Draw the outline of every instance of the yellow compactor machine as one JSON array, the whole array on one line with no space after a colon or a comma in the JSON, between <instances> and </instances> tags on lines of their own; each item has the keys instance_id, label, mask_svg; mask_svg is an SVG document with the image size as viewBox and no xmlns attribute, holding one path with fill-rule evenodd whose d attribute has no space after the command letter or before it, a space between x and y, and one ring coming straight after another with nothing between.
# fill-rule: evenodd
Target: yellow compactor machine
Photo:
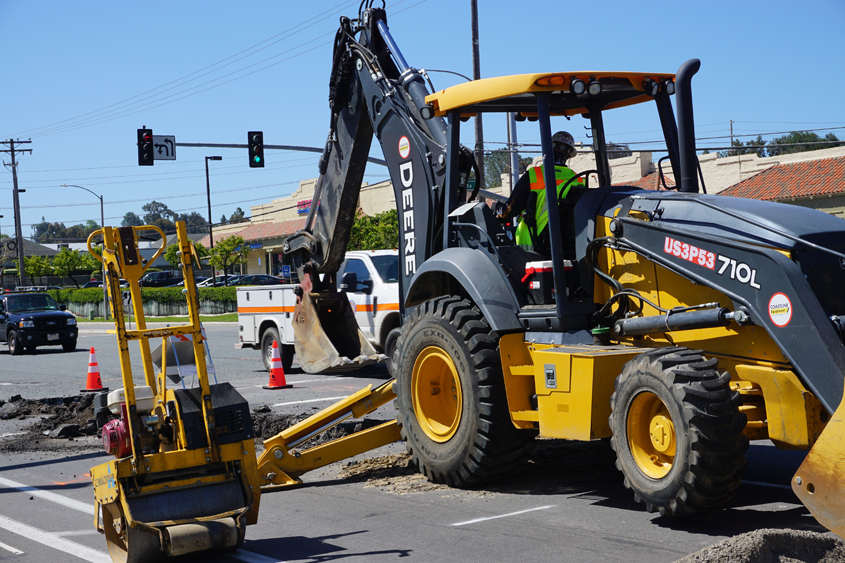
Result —
<instances>
[{"instance_id":1,"label":"yellow compactor machine","mask_svg":"<svg viewBox=\"0 0 845 563\"><path fill-rule=\"evenodd\" d=\"M246 526L257 522L261 493L300 484L301 473L400 439L395 420L327 444L306 449L308 440L349 418L362 416L393 398L392 381L376 389L368 387L265 441L263 453L257 457L248 402L228 383L209 383L192 265L199 261L186 233L184 221L176 223L190 324L165 328L147 329L138 280L163 249L164 235L157 227L106 228L91 235L89 243L102 233L105 247L102 257L107 270L107 286L119 344L123 388L95 396L96 410L108 409L118 417L102 426L104 448L117 458L90 470L95 492L95 528L105 535L111 557L115 562L146 563L199 551L237 549L243 542ZM171 336L191 341L196 369L196 386L168 384L166 352ZM149 262L142 259L137 246L137 232L152 230L161 236L162 246ZM120 277L128 281L136 328L127 329L119 283ZM144 368L143 379L133 377L129 352L130 341L138 341ZM162 341L162 365L156 374L149 341Z\"/></svg>"}]
</instances>

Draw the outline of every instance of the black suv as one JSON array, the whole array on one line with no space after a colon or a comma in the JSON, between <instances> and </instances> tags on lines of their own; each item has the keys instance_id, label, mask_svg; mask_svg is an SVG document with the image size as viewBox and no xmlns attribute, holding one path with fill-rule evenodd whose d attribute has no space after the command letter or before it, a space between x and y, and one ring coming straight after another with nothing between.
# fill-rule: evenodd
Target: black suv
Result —
<instances>
[{"instance_id":1,"label":"black suv","mask_svg":"<svg viewBox=\"0 0 845 563\"><path fill-rule=\"evenodd\" d=\"M38 346L46 346L61 345L64 351L70 352L76 349L78 334L76 318L70 313L65 311L65 306L59 306L48 293L13 293L0 295L0 340L8 343L10 354L16 355L33 350Z\"/></svg>"}]
</instances>

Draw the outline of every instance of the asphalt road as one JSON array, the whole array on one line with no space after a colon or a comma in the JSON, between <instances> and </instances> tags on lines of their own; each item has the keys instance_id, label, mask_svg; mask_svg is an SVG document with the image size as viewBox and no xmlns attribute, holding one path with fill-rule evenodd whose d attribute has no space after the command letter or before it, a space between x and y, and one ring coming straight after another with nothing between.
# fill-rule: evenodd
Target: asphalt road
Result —
<instances>
[{"instance_id":1,"label":"asphalt road","mask_svg":"<svg viewBox=\"0 0 845 563\"><path fill-rule=\"evenodd\" d=\"M205 560L220 563L235 561L266 563L281 561L392 561L409 557L419 561L477 561L670 562L733 535L764 527L823 530L790 492L788 484L804 453L777 450L768 442L754 442L748 453L749 467L741 487L728 507L692 520L670 519L647 513L623 487L621 478L600 444L593 443L570 450L555 450L551 442L537 446L548 461L483 491L462 491L442 488L415 493L399 486L401 477L376 483L345 481L339 475L345 461L305 475L306 487L262 495L259 523L249 528L242 551ZM93 530L93 489L87 474L92 466L108 461L106 453L89 453L64 456L42 451L0 456L0 561L31 562L109 562L104 538ZM378 384L388 377L382 368L339 376L313 376L291 369L287 378L295 387L280 391L263 391L267 378L257 351L233 349L237 328L231 324L206 328L219 379L232 382L253 406L264 403L278 412L314 411L369 384ZM96 333L103 328L83 326L79 352L67 354L46 349L33 356L12 357L0 352L0 378L4 392L33 398L77 393L85 379L88 346L95 346L104 384L116 389L120 381L114 334ZM396 443L362 457L402 452L404 446ZM388 407L382 418L393 417Z\"/></svg>"}]
</instances>

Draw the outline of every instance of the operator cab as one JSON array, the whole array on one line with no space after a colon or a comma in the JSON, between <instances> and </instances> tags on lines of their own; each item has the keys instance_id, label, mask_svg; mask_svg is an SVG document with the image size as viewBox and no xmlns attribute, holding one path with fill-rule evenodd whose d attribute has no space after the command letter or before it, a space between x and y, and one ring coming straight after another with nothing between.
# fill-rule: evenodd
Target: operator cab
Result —
<instances>
[{"instance_id":1,"label":"operator cab","mask_svg":"<svg viewBox=\"0 0 845 563\"><path fill-rule=\"evenodd\" d=\"M554 162L552 158L552 118L580 116L589 120L596 168L576 171L570 183L583 179L584 187L572 185L566 196L548 209L548 244L535 250L517 246L513 236L516 220L509 224L499 220L487 204L473 200L478 194L477 190L467 196L457 172L447 177L445 229L441 247L459 246L482 249L502 265L521 307L519 316L526 330L556 331L586 329L589 325L588 318L597 310L592 298L593 269L586 252L590 231L588 223L594 216L596 197L582 197L598 188L604 191L620 191L619 187L610 187L610 169L603 117L605 111L651 101L656 102L674 171L679 170L678 131L669 97L675 92L675 74L573 72L569 73L527 74L484 79L461 84L429 95L422 115L447 117L449 139L459 140L460 123L479 113L514 113L517 121L537 122L539 129L546 186L554 185ZM450 142L449 147L460 147L458 142ZM450 154L446 159L458 159L458 155ZM629 193L634 188L621 188Z\"/></svg>"}]
</instances>

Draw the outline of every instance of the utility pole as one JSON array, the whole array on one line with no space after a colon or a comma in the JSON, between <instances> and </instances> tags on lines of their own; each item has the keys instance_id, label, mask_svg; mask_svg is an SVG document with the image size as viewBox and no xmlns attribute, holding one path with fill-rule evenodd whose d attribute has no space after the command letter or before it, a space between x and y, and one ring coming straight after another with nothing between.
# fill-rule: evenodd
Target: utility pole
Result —
<instances>
[{"instance_id":1,"label":"utility pole","mask_svg":"<svg viewBox=\"0 0 845 563\"><path fill-rule=\"evenodd\" d=\"M25 270L23 241L20 212L19 193L25 192L25 190L19 190L16 171L17 164L15 158L15 152L27 152L32 153L31 149L15 149L15 141L11 139L0 143L9 147L7 150L0 150L0 152L10 153L11 157L11 169L13 176L13 200L15 229L16 247L18 258L18 264L19 286L24 286ZM18 144L26 144L31 143L31 141L17 141ZM10 165L4 161L5 167Z\"/></svg>"},{"instance_id":2,"label":"utility pole","mask_svg":"<svg viewBox=\"0 0 845 563\"><path fill-rule=\"evenodd\" d=\"M479 170L479 178L476 179L478 189L485 189L484 178L485 169L484 164L484 146L482 116L480 111L475 118L475 157ZM473 69L473 80L477 80L481 79L480 72L479 39L478 34L478 23L477 0L471 0L472 49Z\"/></svg>"}]
</instances>

